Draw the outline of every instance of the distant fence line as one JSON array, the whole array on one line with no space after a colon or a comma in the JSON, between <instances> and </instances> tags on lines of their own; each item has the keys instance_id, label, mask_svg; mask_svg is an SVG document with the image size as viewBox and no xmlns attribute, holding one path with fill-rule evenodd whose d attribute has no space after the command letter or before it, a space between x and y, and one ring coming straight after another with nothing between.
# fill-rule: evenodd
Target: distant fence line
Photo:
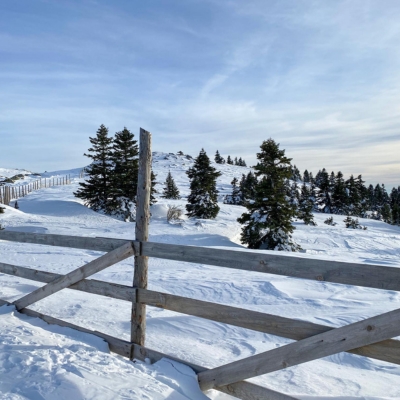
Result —
<instances>
[{"instance_id":1,"label":"distant fence line","mask_svg":"<svg viewBox=\"0 0 400 400\"><path fill-rule=\"evenodd\" d=\"M20 184L16 185L0 186L0 203L5 205L9 205L12 200L17 200L20 198L24 197L31 192L45 188L62 185L66 185L71 183L70 175L60 177L42 178L27 184Z\"/></svg>"}]
</instances>

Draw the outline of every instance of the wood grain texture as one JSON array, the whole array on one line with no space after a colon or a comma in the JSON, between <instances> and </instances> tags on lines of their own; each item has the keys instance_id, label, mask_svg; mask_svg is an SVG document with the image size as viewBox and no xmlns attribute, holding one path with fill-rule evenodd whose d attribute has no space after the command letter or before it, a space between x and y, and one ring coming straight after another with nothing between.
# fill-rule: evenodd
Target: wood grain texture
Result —
<instances>
[{"instance_id":1,"label":"wood grain texture","mask_svg":"<svg viewBox=\"0 0 400 400\"><path fill-rule=\"evenodd\" d=\"M56 279L42 287L15 301L14 304L18 311L30 305L78 282L108 267L133 255L134 255L134 250L130 242L120 247L65 275Z\"/></svg>"},{"instance_id":2,"label":"wood grain texture","mask_svg":"<svg viewBox=\"0 0 400 400\"><path fill-rule=\"evenodd\" d=\"M139 289L138 294L138 300L148 305L228 324L295 340L300 340L335 328L300 320L299 320L232 307L168 294L144 289ZM69 287L71 289L131 302L136 301L136 289L129 286L89 279L85 279ZM355 354L400 365L400 341L391 339L380 342L348 351ZM63 275L8 264L0 263L0 272L44 283L48 283Z\"/></svg>"},{"instance_id":3,"label":"wood grain texture","mask_svg":"<svg viewBox=\"0 0 400 400\"><path fill-rule=\"evenodd\" d=\"M45 234L11 231L6 230L0 231L0 240L4 240L16 242L63 247L91 250L105 252L109 252L131 241L120 239L94 237L72 236L67 235ZM137 249L139 249L139 244L137 244Z\"/></svg>"},{"instance_id":4,"label":"wood grain texture","mask_svg":"<svg viewBox=\"0 0 400 400\"><path fill-rule=\"evenodd\" d=\"M68 287L67 288L84 292L132 302L136 300L136 288L134 288L124 285L90 279L85 279ZM39 282L48 283L64 275L44 271L41 271L24 267L12 265L10 264L0 263L0 273L3 273Z\"/></svg>"},{"instance_id":5,"label":"wood grain texture","mask_svg":"<svg viewBox=\"0 0 400 400\"><path fill-rule=\"evenodd\" d=\"M142 245L142 256L152 257L224 267L286 276L299 278L373 288L400 291L400 268L366 264L341 262L272 254L264 254L260 252L248 251L244 252L238 251L201 247L178 245L150 242L144 242L132 241L138 255ZM121 239L81 237L74 236L28 233L3 230L0 234L0 240L5 240L46 245L102 251L108 252L117 248L129 241Z\"/></svg>"},{"instance_id":6,"label":"wood grain texture","mask_svg":"<svg viewBox=\"0 0 400 400\"><path fill-rule=\"evenodd\" d=\"M304 339L297 342L219 367L208 371L202 372L198 375L200 387L205 390L215 387L229 384L234 382L275 371L345 351L368 345L400 335L400 309L399 309L339 328Z\"/></svg>"},{"instance_id":7,"label":"wood grain texture","mask_svg":"<svg viewBox=\"0 0 400 400\"><path fill-rule=\"evenodd\" d=\"M297 257L278 254L278 255L252 251L239 251L179 245L148 242L142 244L142 254L152 257L210 265L242 270L259 272L320 281L383 289L400 291L400 268L383 266L341 262Z\"/></svg>"},{"instance_id":8,"label":"wood grain texture","mask_svg":"<svg viewBox=\"0 0 400 400\"><path fill-rule=\"evenodd\" d=\"M151 178L151 165L152 161L151 144L151 134L140 127L139 165L137 193L137 207L136 214L135 237L136 241L143 243L147 241L149 236L150 212ZM145 343L146 319L146 305L137 301L132 303L131 320L131 342L144 346ZM140 251L135 257L135 262L133 286L139 288L146 289L148 282L148 257L143 255Z\"/></svg>"}]
</instances>

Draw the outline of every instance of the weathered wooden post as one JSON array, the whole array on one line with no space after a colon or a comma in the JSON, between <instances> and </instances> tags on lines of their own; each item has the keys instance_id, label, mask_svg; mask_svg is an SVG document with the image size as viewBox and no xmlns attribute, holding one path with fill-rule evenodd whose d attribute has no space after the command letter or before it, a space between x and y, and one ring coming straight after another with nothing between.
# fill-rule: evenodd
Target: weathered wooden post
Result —
<instances>
[{"instance_id":1,"label":"weathered wooden post","mask_svg":"<svg viewBox=\"0 0 400 400\"><path fill-rule=\"evenodd\" d=\"M139 165L137 193L136 225L135 230L135 236L137 241L147 241L149 233L150 211L151 175L151 164L152 160L151 145L151 134L140 127ZM132 304L131 325L131 342L143 346L145 342L146 316L146 304L136 302ZM133 286L142 289L147 289L148 279L148 257L136 254L135 259Z\"/></svg>"}]
</instances>

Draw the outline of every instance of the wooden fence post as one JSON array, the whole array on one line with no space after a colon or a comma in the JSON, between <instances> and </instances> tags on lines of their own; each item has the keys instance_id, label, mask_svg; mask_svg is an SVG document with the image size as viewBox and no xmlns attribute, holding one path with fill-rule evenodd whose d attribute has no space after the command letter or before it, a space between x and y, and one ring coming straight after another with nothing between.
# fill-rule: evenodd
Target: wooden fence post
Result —
<instances>
[{"instance_id":1,"label":"wooden fence post","mask_svg":"<svg viewBox=\"0 0 400 400\"><path fill-rule=\"evenodd\" d=\"M151 134L140 127L140 140L139 163L137 194L137 202L136 219L135 236L137 241L148 241L150 216L151 169L152 156L151 149ZM145 341L146 317L146 304L138 302L138 295L136 295L136 302L132 304L131 325L131 342L144 347ZM148 257L142 256L140 250L140 255L135 255L135 261L133 286L142 289L147 289L148 279ZM131 358L134 358L132 353Z\"/></svg>"}]
</instances>

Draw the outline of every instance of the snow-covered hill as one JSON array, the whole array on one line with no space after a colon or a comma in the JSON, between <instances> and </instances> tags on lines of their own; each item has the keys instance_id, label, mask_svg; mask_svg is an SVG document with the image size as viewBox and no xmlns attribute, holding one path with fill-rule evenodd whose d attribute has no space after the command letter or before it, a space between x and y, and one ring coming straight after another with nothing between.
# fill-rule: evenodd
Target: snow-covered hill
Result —
<instances>
[{"instance_id":1,"label":"snow-covered hill","mask_svg":"<svg viewBox=\"0 0 400 400\"><path fill-rule=\"evenodd\" d=\"M155 290L333 326L340 326L400 307L400 293L318 282L165 260L150 259L149 288ZM273 389L304 399L328 397L346 399L354 397L384 399L400 399L400 366L343 353L251 380ZM147 346L209 368L289 343L290 340L149 307L147 327ZM6 213L0 216L1 222L7 229L32 232L123 238L134 238L134 224L122 222L94 212L82 205L73 195L79 181L79 169L64 172L72 175L72 185L53 187L34 192L19 201L20 210L7 207ZM304 257L400 266L400 228L377 221L360 219L361 224L367 226L368 230L350 230L345 228L342 216L332 216L338 224L334 227L325 225L326 214L316 214L315 219L318 225L314 227L306 226L301 222L295 222L294 238L305 251L295 255ZM216 220L186 220L181 224L170 225L165 218L169 204L180 205L184 210L185 200L160 200L152 208L150 240L167 243L236 248L243 248L239 242L240 226L235 220L246 209L242 207L220 204L221 210ZM125 339L129 338L130 305L124 302L83 293L64 290L32 306L35 310ZM84 250L54 248L0 241L0 250L3 262L61 273L65 273L97 257L100 253ZM160 192L169 170L183 197L189 193L189 182L185 172L194 162L190 157L173 154L154 153L153 165ZM38 283L1 274L0 298L12 301L38 287ZM95 276L96 279L131 285L133 277L133 261L127 260L109 268ZM232 179L248 173L249 168L214 164L223 173L217 183L221 198L230 192ZM225 399L230 397L213 391L207 394L211 399ZM153 373L148 365L146 371Z\"/></svg>"}]
</instances>

